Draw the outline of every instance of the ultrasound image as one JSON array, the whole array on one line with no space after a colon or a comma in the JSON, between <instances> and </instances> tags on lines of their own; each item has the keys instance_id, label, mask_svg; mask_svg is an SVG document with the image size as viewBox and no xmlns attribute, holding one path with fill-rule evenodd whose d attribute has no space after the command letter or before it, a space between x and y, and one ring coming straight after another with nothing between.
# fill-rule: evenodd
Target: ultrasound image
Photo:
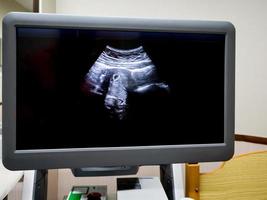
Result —
<instances>
[{"instance_id":1,"label":"ultrasound image","mask_svg":"<svg viewBox=\"0 0 267 200\"><path fill-rule=\"evenodd\" d=\"M111 118L115 118L121 120L125 119L127 115L127 106L128 108L127 100L128 92L138 93L142 94L151 91L160 89L161 90L169 91L169 86L165 83L160 81L157 75L156 68L142 46L137 48L124 50L106 46L105 50L103 51L84 78L85 79L82 87L84 92L88 95L92 94L105 96L104 105L109 112Z\"/></svg>"},{"instance_id":2,"label":"ultrasound image","mask_svg":"<svg viewBox=\"0 0 267 200\"><path fill-rule=\"evenodd\" d=\"M225 35L221 34L191 33L107 30L24 27L17 27L16 94L16 149L21 150L84 148L132 147L143 146L224 143L224 71ZM147 135L154 137L143 137ZM176 139L179 134L179 140Z\"/></svg>"}]
</instances>

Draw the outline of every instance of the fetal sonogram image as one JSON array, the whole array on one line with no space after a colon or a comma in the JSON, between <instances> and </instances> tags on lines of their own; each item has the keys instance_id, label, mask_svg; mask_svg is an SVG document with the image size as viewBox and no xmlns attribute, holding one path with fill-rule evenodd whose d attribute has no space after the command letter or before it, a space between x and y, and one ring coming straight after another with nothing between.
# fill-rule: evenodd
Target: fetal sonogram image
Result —
<instances>
[{"instance_id":1,"label":"fetal sonogram image","mask_svg":"<svg viewBox=\"0 0 267 200\"><path fill-rule=\"evenodd\" d=\"M134 93L143 94L151 91L160 89L169 92L169 86L165 83L159 80L155 66L147 54L142 46L137 48L124 50L125 49L118 49L108 46L104 50L85 76L82 87L84 92L88 95L91 94L105 96L103 104L110 114L110 117L122 120L127 117L127 109L128 105L127 100L129 92Z\"/></svg>"}]
</instances>

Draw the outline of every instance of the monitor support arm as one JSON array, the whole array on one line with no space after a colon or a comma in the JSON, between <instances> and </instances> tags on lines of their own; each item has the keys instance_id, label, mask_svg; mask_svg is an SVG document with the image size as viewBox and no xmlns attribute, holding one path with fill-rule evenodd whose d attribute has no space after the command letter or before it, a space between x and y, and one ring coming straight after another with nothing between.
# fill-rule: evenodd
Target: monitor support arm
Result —
<instances>
[{"instance_id":1,"label":"monitor support arm","mask_svg":"<svg viewBox=\"0 0 267 200\"><path fill-rule=\"evenodd\" d=\"M183 164L169 164L167 165L160 165L160 176L162 185L164 189L169 200L179 200L185 197L186 195L185 187L186 189L185 182L185 165Z\"/></svg>"},{"instance_id":2,"label":"monitor support arm","mask_svg":"<svg viewBox=\"0 0 267 200\"><path fill-rule=\"evenodd\" d=\"M48 170L32 170L30 171L25 171L24 174L23 186L22 195L22 200L47 200L48 172Z\"/></svg>"}]
</instances>

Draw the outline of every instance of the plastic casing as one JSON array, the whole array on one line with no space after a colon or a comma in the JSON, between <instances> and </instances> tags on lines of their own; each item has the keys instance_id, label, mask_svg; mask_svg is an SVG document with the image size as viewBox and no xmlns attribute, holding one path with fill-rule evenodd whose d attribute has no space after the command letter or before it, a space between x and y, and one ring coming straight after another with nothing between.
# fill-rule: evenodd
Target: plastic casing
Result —
<instances>
[{"instance_id":1,"label":"plastic casing","mask_svg":"<svg viewBox=\"0 0 267 200\"><path fill-rule=\"evenodd\" d=\"M3 20L3 164L9 169L13 170L59 168L75 168L95 166L148 165L153 165L175 163L193 163L207 161L219 161L226 160L232 157L234 150L234 122L235 70L235 28L230 22L214 21L171 20L134 18L96 17L92 17L50 14L16 13L9 13ZM224 74L224 143L183 145L155 146L118 147L98 148L80 148L58 149L16 150L16 26L37 27L68 28L72 28L100 30L102 29L109 30L156 31L178 32L191 33L216 33L225 34L225 67Z\"/></svg>"}]
</instances>

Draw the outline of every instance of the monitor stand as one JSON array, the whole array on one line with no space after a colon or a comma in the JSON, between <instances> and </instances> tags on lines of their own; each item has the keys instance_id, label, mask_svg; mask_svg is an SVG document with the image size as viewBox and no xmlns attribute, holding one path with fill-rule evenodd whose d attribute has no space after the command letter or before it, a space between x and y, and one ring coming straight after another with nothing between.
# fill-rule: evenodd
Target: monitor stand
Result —
<instances>
[{"instance_id":1,"label":"monitor stand","mask_svg":"<svg viewBox=\"0 0 267 200\"><path fill-rule=\"evenodd\" d=\"M185 197L185 185L184 168L183 164L173 164L171 165L160 165L160 169L161 181L163 187L169 200L177 200ZM124 175L135 174L138 172L139 166L118 166L116 167L98 167L88 168L76 169L72 169L72 173L77 177L94 176L101 176ZM33 190L32 198L30 199L37 200L47 200L47 184L48 170L36 170L34 173L34 177L31 181L32 186ZM24 177L25 182L27 178Z\"/></svg>"},{"instance_id":2,"label":"monitor stand","mask_svg":"<svg viewBox=\"0 0 267 200\"><path fill-rule=\"evenodd\" d=\"M75 177L84 177L101 176L111 176L128 175L132 175L137 173L139 169L139 166L113 166L109 167L93 167L81 168L71 169L72 173Z\"/></svg>"}]
</instances>

